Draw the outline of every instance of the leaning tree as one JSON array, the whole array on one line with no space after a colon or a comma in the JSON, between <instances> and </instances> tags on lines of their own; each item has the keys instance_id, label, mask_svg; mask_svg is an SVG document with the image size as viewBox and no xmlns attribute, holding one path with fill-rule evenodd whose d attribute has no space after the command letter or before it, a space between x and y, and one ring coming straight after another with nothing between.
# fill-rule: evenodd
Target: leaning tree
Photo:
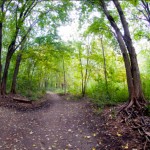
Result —
<instances>
[{"instance_id":1,"label":"leaning tree","mask_svg":"<svg viewBox=\"0 0 150 150\"><path fill-rule=\"evenodd\" d=\"M129 95L129 102L127 106L126 105L126 109L130 108L132 106L136 106L134 107L140 110L142 109L146 102L143 94L140 76L140 73L138 64L137 57L135 49L133 45L133 41L131 37L127 20L124 12L118 0L113 0L114 5L120 18L121 23L123 31L123 34L121 31L116 22L114 18L109 11L106 3L104 0L100 0L99 3L99 4L102 9L112 28L114 29L115 35L116 38L120 47L124 61L126 72L127 80Z\"/></svg>"},{"instance_id":2,"label":"leaning tree","mask_svg":"<svg viewBox=\"0 0 150 150\"><path fill-rule=\"evenodd\" d=\"M146 103L143 92L142 87L141 81L139 68L138 64L137 57L134 45L133 46L133 41L129 27L126 15L125 16L125 12L122 6L122 3L130 3L133 1L125 1L127 2L116 0L111 0L113 1L107 0L97 0L93 1L87 1L87 3L91 5L92 3L92 7L96 6L99 11L101 12L101 16L105 16L105 17L109 24L109 28L110 28L117 41L121 51L123 57L126 73L128 89L129 96L129 100L127 104L124 108L123 106L123 110L127 110L130 108L132 108L138 110L138 112L142 112L143 108L145 107ZM116 13L112 13L112 10L109 10L110 6L109 8L110 5L113 6L113 12L115 12ZM116 20L116 17L118 17L118 20ZM120 22L117 21L119 20Z\"/></svg>"}]
</instances>

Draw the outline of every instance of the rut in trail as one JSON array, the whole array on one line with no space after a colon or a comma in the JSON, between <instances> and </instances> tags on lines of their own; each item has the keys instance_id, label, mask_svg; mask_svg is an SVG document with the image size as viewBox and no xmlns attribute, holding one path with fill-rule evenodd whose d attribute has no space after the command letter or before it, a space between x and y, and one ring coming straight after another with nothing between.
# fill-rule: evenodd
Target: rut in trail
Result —
<instances>
[{"instance_id":1,"label":"rut in trail","mask_svg":"<svg viewBox=\"0 0 150 150\"><path fill-rule=\"evenodd\" d=\"M50 93L46 97L49 103L49 107L43 107L43 108L31 111L20 111L16 109L11 109L4 107L0 107L0 150L90 150L94 149L97 145L97 141L95 135L93 134L84 120L84 115L86 110L85 107L86 105L84 101L76 102L63 100L60 96L56 94Z\"/></svg>"}]
</instances>

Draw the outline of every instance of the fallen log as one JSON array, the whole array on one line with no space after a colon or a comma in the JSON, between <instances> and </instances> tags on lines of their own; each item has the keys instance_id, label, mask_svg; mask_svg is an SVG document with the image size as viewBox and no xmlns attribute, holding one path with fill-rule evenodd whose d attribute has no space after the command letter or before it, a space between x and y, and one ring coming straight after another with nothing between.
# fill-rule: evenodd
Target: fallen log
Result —
<instances>
[{"instance_id":1,"label":"fallen log","mask_svg":"<svg viewBox=\"0 0 150 150\"><path fill-rule=\"evenodd\" d=\"M19 102L24 103L28 103L32 104L32 101L30 100L24 99L13 97L13 100Z\"/></svg>"}]
</instances>

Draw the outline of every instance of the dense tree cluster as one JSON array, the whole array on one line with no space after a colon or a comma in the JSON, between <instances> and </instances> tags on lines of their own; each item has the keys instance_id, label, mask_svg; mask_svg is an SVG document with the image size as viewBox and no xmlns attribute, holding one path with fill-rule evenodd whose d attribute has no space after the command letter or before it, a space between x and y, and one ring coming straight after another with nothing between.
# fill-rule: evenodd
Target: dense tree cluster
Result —
<instances>
[{"instance_id":1,"label":"dense tree cluster","mask_svg":"<svg viewBox=\"0 0 150 150\"><path fill-rule=\"evenodd\" d=\"M21 0L17 1L10 0L8 1L2 0L0 4L0 66L1 94L4 95L8 92L15 93L17 91L27 96L33 96L33 100L38 94L47 90L52 90L68 92L84 96L87 95L94 98L96 103L104 101L111 102L122 101L126 101L129 93L129 102L126 108L129 108L134 105L141 110L146 103L145 98L149 97L148 90L150 87L150 80L148 76L149 68L148 62L149 60L148 56L149 54L148 48L145 47L141 48L137 55L136 47L143 40L148 46L148 41L150 36L149 29L150 18L149 1L144 0L138 1L124 1L114 0L110 1L100 0L90 1L72 2L65 0L59 2L55 1L42 1L38 0L32 1ZM78 10L79 20L79 25L80 35L79 40L75 39L67 43L63 42L59 36L57 30L60 25L69 22L69 12ZM88 23L88 27L84 28L86 23ZM147 58L145 60L143 63L143 58ZM95 11L98 15L94 15Z\"/></svg>"}]
</instances>

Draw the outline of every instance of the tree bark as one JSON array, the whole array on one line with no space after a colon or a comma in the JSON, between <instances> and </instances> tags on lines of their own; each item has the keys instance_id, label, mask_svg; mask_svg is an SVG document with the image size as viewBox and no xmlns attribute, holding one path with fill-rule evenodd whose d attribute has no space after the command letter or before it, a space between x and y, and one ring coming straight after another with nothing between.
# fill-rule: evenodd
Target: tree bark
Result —
<instances>
[{"instance_id":1,"label":"tree bark","mask_svg":"<svg viewBox=\"0 0 150 150\"><path fill-rule=\"evenodd\" d=\"M2 44L3 34L2 29L3 31L3 19L4 5L5 1L3 1L0 7L1 13L2 13L2 17L0 21L0 92L1 90L1 80L2 76L1 78L2 74L2 64L1 60L2 50Z\"/></svg>"},{"instance_id":2,"label":"tree bark","mask_svg":"<svg viewBox=\"0 0 150 150\"><path fill-rule=\"evenodd\" d=\"M21 61L22 55L22 53L21 53L17 55L16 63L13 75L12 84L11 88L11 92L12 94L16 94L16 90L17 78L18 74Z\"/></svg>"},{"instance_id":3,"label":"tree bark","mask_svg":"<svg viewBox=\"0 0 150 150\"><path fill-rule=\"evenodd\" d=\"M113 17L112 17L108 11L104 2L102 0L101 3L102 1L101 5L106 16L111 25L115 31L116 35L115 36L119 44L120 48L124 61L126 71L127 79L128 88L129 96L129 98L132 94L131 93L133 92L131 92L133 88L132 77L130 66L130 62L127 51L126 46L123 40L121 31L120 30L115 22Z\"/></svg>"},{"instance_id":4,"label":"tree bark","mask_svg":"<svg viewBox=\"0 0 150 150\"><path fill-rule=\"evenodd\" d=\"M81 69L80 73L81 71L81 91L83 98L84 96L84 80L83 67L82 62L80 48L79 51L79 61Z\"/></svg>"},{"instance_id":5,"label":"tree bark","mask_svg":"<svg viewBox=\"0 0 150 150\"><path fill-rule=\"evenodd\" d=\"M1 83L1 79L2 69L1 57L2 49L2 22L0 22L0 83ZM1 84L0 85L0 91L1 89Z\"/></svg>"},{"instance_id":6,"label":"tree bark","mask_svg":"<svg viewBox=\"0 0 150 150\"><path fill-rule=\"evenodd\" d=\"M88 76L88 71L89 61L89 57L90 49L89 51L90 47L88 45L87 47L87 57L86 64L85 75L83 85L83 91L82 96L84 97L86 93L87 84Z\"/></svg>"},{"instance_id":7,"label":"tree bark","mask_svg":"<svg viewBox=\"0 0 150 150\"><path fill-rule=\"evenodd\" d=\"M64 87L63 85L64 89L64 94L66 94L66 73L65 68L64 55L63 58L63 71L64 83Z\"/></svg>"},{"instance_id":8,"label":"tree bark","mask_svg":"<svg viewBox=\"0 0 150 150\"><path fill-rule=\"evenodd\" d=\"M106 63L105 52L103 43L103 39L104 38L100 37L101 46L102 50L103 60L103 66L105 79L105 86L107 95L109 95L108 88L107 76Z\"/></svg>"},{"instance_id":9,"label":"tree bark","mask_svg":"<svg viewBox=\"0 0 150 150\"><path fill-rule=\"evenodd\" d=\"M103 11L111 25L115 31L115 35L120 47L123 57L125 65L127 80L129 96L129 103L127 107L125 108L128 108L132 106L133 105L138 106L136 107L141 108L142 104L140 106L140 102L145 103L141 85L140 73L137 60L136 55L135 49L134 49L127 22L118 0L113 0L114 3L117 9L122 25L124 32L124 37L122 34L113 17L112 17L107 9L105 2L102 0L101 2L101 6L103 10Z\"/></svg>"},{"instance_id":10,"label":"tree bark","mask_svg":"<svg viewBox=\"0 0 150 150\"><path fill-rule=\"evenodd\" d=\"M125 43L129 54L131 65L131 70L133 81L134 88L135 92L134 92L136 99L139 99L137 100L142 102L145 101L144 98L142 88L140 76L140 72L139 70L137 58L134 46L133 45L132 39L130 33L127 21L126 20L125 16L118 0L113 0L114 3L117 9L118 13L120 17L121 22L123 27L124 33L124 37L123 35L124 41Z\"/></svg>"},{"instance_id":11,"label":"tree bark","mask_svg":"<svg viewBox=\"0 0 150 150\"><path fill-rule=\"evenodd\" d=\"M18 6L15 11L16 11L16 25L15 28L16 30L13 38L8 48L8 52L7 53L5 65L2 79L1 84L1 94L4 95L6 94L6 88L8 72L9 67L12 56L17 48L24 42L27 37L27 36L37 21L34 21L33 23L28 29L26 33L22 38L18 45L16 45L16 40L21 27L20 24L23 24L25 20L28 16L30 12L31 12L33 8L38 2L38 1L33 0L33 2L29 3L28 2L27 0L25 4L24 5L23 3L21 8L20 11ZM27 8L26 6L25 8L25 5L26 5L29 4ZM18 16L20 17L17 18L17 16ZM18 13L19 11L19 14L17 14ZM10 2L11 4L11 1Z\"/></svg>"},{"instance_id":12,"label":"tree bark","mask_svg":"<svg viewBox=\"0 0 150 150\"><path fill-rule=\"evenodd\" d=\"M6 94L6 87L7 81L8 71L10 64L11 59L13 54L15 50L14 47L15 47L15 43L16 39L14 40L13 40L9 46L8 51L6 56L6 60L3 74L1 86L1 94L4 95Z\"/></svg>"}]
</instances>

